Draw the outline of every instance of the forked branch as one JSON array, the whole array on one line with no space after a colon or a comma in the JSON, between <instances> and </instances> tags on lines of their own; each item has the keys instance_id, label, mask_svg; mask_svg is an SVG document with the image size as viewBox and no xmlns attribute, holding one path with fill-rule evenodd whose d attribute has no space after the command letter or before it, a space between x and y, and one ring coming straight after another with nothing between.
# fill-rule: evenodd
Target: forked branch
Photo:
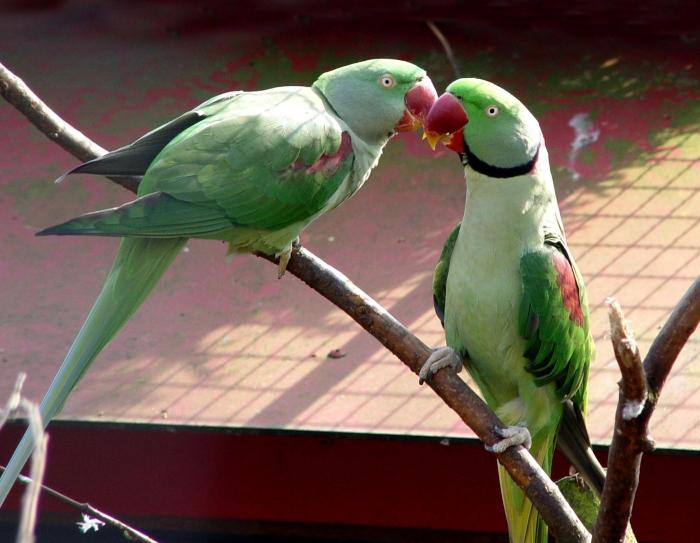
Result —
<instances>
[{"instance_id":1,"label":"forked branch","mask_svg":"<svg viewBox=\"0 0 700 543\"><path fill-rule=\"evenodd\" d=\"M593 543L610 543L623 542L629 521L639 480L642 453L653 450L654 444L648 433L649 422L657 403L663 385L682 348L700 322L700 277L693 283L678 304L654 342L642 363L634 337L618 303L614 300L608 300L610 310L611 334L615 355L622 374L613 437L608 459L608 469L602 497L600 511L593 534Z\"/></svg>"}]
</instances>

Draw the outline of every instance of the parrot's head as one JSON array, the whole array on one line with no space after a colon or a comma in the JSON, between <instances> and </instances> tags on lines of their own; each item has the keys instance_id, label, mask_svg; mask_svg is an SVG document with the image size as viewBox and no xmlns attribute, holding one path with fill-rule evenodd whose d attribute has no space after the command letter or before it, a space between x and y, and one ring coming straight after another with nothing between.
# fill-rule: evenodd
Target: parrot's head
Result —
<instances>
[{"instance_id":1,"label":"parrot's head","mask_svg":"<svg viewBox=\"0 0 700 543\"><path fill-rule=\"evenodd\" d=\"M467 153L490 165L500 168L512 168L532 161L537 154L542 138L541 130L536 119L520 101L501 87L484 80L472 78L464 78L452 82L447 88L445 93L434 103L424 123L425 137L433 148L440 140L449 148L457 152L464 159Z\"/></svg>"},{"instance_id":2,"label":"parrot's head","mask_svg":"<svg viewBox=\"0 0 700 543\"><path fill-rule=\"evenodd\" d=\"M357 134L368 142L376 143L384 141L399 131L414 130L422 126L426 116L437 98L437 93L425 70L405 61L389 59L373 59L345 66L322 74L312 86L321 93L339 117Z\"/></svg>"}]
</instances>

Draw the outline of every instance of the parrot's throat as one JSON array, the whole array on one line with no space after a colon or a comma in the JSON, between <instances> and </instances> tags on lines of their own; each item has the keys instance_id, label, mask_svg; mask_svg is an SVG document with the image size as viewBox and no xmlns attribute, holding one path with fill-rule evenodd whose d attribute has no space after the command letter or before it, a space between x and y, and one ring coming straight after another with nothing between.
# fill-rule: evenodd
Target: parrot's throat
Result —
<instances>
[{"instance_id":1,"label":"parrot's throat","mask_svg":"<svg viewBox=\"0 0 700 543\"><path fill-rule=\"evenodd\" d=\"M511 167L500 167L492 165L478 158L471 150L465 140L464 143L464 152L458 153L463 166L469 165L473 170L484 175L495 178L509 178L524 175L532 172L538 159L541 144L539 142L531 159L525 163Z\"/></svg>"}]
</instances>

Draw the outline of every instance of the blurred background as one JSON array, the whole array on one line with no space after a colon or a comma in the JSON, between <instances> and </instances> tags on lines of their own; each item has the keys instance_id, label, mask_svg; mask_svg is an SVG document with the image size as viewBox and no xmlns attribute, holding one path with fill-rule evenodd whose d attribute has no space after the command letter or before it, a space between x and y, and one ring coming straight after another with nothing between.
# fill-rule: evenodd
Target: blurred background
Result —
<instances>
[{"instance_id":1,"label":"blurred background","mask_svg":"<svg viewBox=\"0 0 700 543\"><path fill-rule=\"evenodd\" d=\"M451 46L460 75L489 79L513 92L534 112L543 127L569 243L586 281L598 354L591 370L589 428L603 458L612 433L619 375L607 335L606 296L618 297L645 352L669 313L700 270L700 25L689 1L599 8L588 3L520 2L377 2L285 1L252 3L163 1L88 2L56 0L0 3L0 60L66 120L108 150L123 145L215 94L234 89L254 90L280 85L310 85L321 72L366 58L395 56L425 67L439 92L455 77L455 69L426 21L434 21ZM489 541L506 540L494 463L454 413L351 319L290 275L278 281L273 265L251 256L226 258L223 244L192 240L136 316L97 359L50 430L48 485L165 534L163 541L274 537ZM39 401L98 292L116 252L116 239L35 238L34 231L86 212L131 200L131 194L99 176L75 176L56 186L53 180L78 163L3 101L0 116L0 398L7 397L18 372L27 371L26 396ZM443 148L434 154L415 134L402 134L391 142L367 185L350 201L312 225L302 238L303 245L348 276L432 347L445 343L432 307L431 274L443 241L463 213L464 181L458 157ZM675 478L697 468L700 445L700 342L696 333L680 356L651 423L659 451L645 458L633 525L642 541L674 541L691 523L682 506L691 502ZM62 507L44 499L41 541L59 540L70 517ZM5 463L22 429L16 424L0 433L0 460ZM17 501L0 515L11 534ZM91 540L109 541L103 531Z\"/></svg>"}]
</instances>

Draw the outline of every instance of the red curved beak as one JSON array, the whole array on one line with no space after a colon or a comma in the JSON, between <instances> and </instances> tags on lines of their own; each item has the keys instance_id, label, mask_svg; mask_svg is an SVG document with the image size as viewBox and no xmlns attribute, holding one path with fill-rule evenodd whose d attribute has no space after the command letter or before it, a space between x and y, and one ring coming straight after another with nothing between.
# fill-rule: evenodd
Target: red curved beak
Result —
<instances>
[{"instance_id":1,"label":"red curved beak","mask_svg":"<svg viewBox=\"0 0 700 543\"><path fill-rule=\"evenodd\" d=\"M459 100L453 95L449 93L444 93L433 105L426 118L424 124L424 136L434 150L440 140L449 148L458 152L464 152L464 141L462 133L463 127L467 124L468 120L467 114Z\"/></svg>"},{"instance_id":2,"label":"red curved beak","mask_svg":"<svg viewBox=\"0 0 700 543\"><path fill-rule=\"evenodd\" d=\"M437 98L437 93L429 77L425 76L406 93L404 100L406 108L404 114L395 127L395 131L412 131L422 127L426 117Z\"/></svg>"}]
</instances>

